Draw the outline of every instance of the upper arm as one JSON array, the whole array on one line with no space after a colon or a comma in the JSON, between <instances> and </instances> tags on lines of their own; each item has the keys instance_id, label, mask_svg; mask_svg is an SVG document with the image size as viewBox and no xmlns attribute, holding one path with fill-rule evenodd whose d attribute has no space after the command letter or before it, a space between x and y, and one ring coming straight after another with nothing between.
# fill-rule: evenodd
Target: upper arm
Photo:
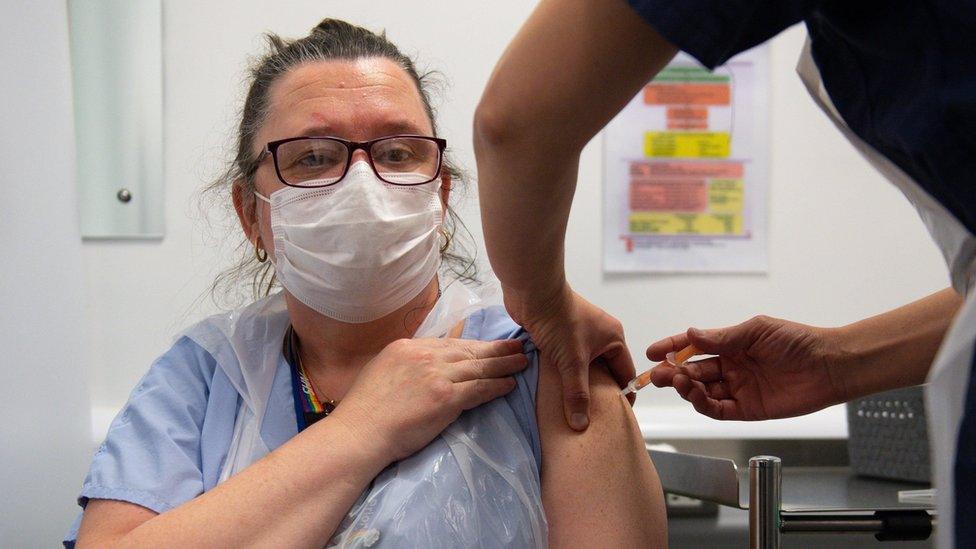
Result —
<instances>
[{"instance_id":1,"label":"upper arm","mask_svg":"<svg viewBox=\"0 0 976 549\"><path fill-rule=\"evenodd\" d=\"M119 416L113 421L106 438L95 454L79 498L85 506L79 537L94 535L98 537L127 532L156 514L172 509L202 493L204 489L202 469L201 430L208 407L209 384L214 372L213 359L197 345L183 338L156 361L134 390Z\"/></svg>"},{"instance_id":2,"label":"upper arm","mask_svg":"<svg viewBox=\"0 0 976 549\"><path fill-rule=\"evenodd\" d=\"M542 449L542 496L550 530L551 547L629 547L663 547L667 545L666 517L662 488L629 405L618 393L617 386L603 367L592 367L590 373L591 387L590 424L586 432L575 432L566 425L563 412L560 379L555 369L541 364L537 397L537 413Z\"/></svg>"},{"instance_id":3,"label":"upper arm","mask_svg":"<svg viewBox=\"0 0 976 549\"><path fill-rule=\"evenodd\" d=\"M104 547L112 545L116 540L120 539L140 525L157 515L154 511L126 501L97 499L88 501L78 533L76 548L81 549L88 547Z\"/></svg>"},{"instance_id":4,"label":"upper arm","mask_svg":"<svg viewBox=\"0 0 976 549\"><path fill-rule=\"evenodd\" d=\"M581 147L629 102L645 83L675 55L676 50L622 0L543 0L529 18L501 57L487 85L475 118L476 136L488 142L531 134L533 139L552 138L568 148Z\"/></svg>"}]
</instances>

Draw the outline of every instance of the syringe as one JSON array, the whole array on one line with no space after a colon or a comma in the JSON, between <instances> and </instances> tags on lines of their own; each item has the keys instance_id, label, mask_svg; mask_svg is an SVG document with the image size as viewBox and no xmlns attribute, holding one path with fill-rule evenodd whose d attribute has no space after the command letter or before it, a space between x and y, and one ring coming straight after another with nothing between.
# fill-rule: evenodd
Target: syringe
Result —
<instances>
[{"instance_id":1,"label":"syringe","mask_svg":"<svg viewBox=\"0 0 976 549\"><path fill-rule=\"evenodd\" d=\"M689 359L701 353L694 345L690 345L677 352L669 352L666 356L666 362L674 366L681 366ZM625 395L636 392L649 384L653 368L640 374L628 383L626 387L620 390L620 395Z\"/></svg>"}]
</instances>

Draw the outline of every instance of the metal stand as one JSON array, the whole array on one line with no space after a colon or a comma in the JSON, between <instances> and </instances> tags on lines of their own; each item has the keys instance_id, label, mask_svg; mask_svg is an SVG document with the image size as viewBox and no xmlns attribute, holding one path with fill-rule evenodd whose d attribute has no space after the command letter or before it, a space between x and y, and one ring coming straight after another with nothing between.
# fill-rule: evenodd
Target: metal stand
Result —
<instances>
[{"instance_id":1,"label":"metal stand","mask_svg":"<svg viewBox=\"0 0 976 549\"><path fill-rule=\"evenodd\" d=\"M748 487L740 476L734 461L728 459L650 450L650 452L666 492L695 498L741 509L748 509L750 549L780 549L782 533L871 533L879 541L922 540L929 538L937 521L932 504L907 503L898 501L897 492L904 489L918 489L917 485L857 477L846 467L782 468L781 458L771 456L756 456L749 460Z\"/></svg>"},{"instance_id":2,"label":"metal stand","mask_svg":"<svg viewBox=\"0 0 976 549\"><path fill-rule=\"evenodd\" d=\"M781 461L778 457L768 456L759 456L749 459L749 474L750 496L749 501L750 549L779 549L781 541L780 527L781 487L782 480Z\"/></svg>"}]
</instances>

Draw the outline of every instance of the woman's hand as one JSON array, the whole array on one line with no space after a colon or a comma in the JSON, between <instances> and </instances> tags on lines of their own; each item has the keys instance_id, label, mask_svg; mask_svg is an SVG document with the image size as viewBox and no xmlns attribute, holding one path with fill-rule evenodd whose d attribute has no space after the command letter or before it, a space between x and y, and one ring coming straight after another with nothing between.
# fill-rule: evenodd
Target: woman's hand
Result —
<instances>
[{"instance_id":1,"label":"woman's hand","mask_svg":"<svg viewBox=\"0 0 976 549\"><path fill-rule=\"evenodd\" d=\"M710 330L690 329L686 332L654 343L647 350L648 358L655 361L665 360L665 354L693 344L704 354L719 355L677 367L664 362L653 369L651 380L658 387L671 386L701 414L719 420L760 420L789 417L810 413L847 400L848 393L842 374L846 357L830 337L831 331L783 320L760 316L733 327Z\"/></svg>"},{"instance_id":2,"label":"woman's hand","mask_svg":"<svg viewBox=\"0 0 976 549\"><path fill-rule=\"evenodd\" d=\"M594 361L604 365L621 388L635 377L635 368L624 338L623 326L617 319L584 299L565 283L553 297L526 303L513 296L514 292L505 292L505 305L512 317L528 331L539 350L543 363L555 368L561 379L565 419L571 428L580 431L587 429L590 397L589 370ZM628 394L628 399L633 405L633 396Z\"/></svg>"},{"instance_id":3,"label":"woman's hand","mask_svg":"<svg viewBox=\"0 0 976 549\"><path fill-rule=\"evenodd\" d=\"M516 386L512 375L524 369L528 362L520 340L479 341L452 339L401 339L390 344L366 365L340 405L330 416L331 420L342 421L366 448L374 450L388 463L411 455L429 443L465 410L473 408L508 393Z\"/></svg>"}]
</instances>

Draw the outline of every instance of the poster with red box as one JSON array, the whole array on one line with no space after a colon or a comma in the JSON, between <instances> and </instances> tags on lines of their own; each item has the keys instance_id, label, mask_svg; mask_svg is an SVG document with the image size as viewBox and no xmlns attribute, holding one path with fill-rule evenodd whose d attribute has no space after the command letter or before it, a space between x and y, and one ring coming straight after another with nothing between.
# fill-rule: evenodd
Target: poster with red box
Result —
<instances>
[{"instance_id":1,"label":"poster with red box","mask_svg":"<svg viewBox=\"0 0 976 549\"><path fill-rule=\"evenodd\" d=\"M741 54L710 72L682 52L650 82L604 130L604 271L609 272L763 272L767 271L768 108L768 47L762 46Z\"/></svg>"}]
</instances>

